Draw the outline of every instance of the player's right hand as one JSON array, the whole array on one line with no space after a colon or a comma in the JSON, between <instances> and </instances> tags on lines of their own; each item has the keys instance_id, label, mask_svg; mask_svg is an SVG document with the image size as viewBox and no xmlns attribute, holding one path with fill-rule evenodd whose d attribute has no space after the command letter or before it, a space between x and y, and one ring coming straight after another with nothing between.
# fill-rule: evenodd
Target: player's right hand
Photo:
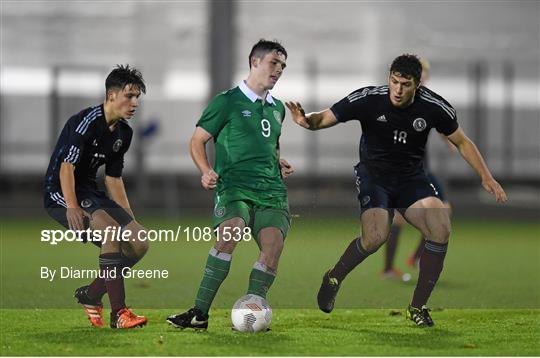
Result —
<instances>
[{"instance_id":1,"label":"player's right hand","mask_svg":"<svg viewBox=\"0 0 540 358\"><path fill-rule=\"evenodd\" d=\"M291 114L293 120L299 125L307 129L311 128L310 127L306 117L305 112L304 110L299 102L292 102L290 101L285 103Z\"/></svg>"},{"instance_id":2,"label":"player's right hand","mask_svg":"<svg viewBox=\"0 0 540 358\"><path fill-rule=\"evenodd\" d=\"M507 196L504 190L500 184L495 180L493 178L489 178L489 179L482 181L482 185L487 192L495 196L497 202L499 202L503 203L507 201Z\"/></svg>"},{"instance_id":3,"label":"player's right hand","mask_svg":"<svg viewBox=\"0 0 540 358\"><path fill-rule=\"evenodd\" d=\"M212 190L216 188L217 184L218 174L213 170L209 170L209 171L203 174L201 178L201 184L205 190Z\"/></svg>"},{"instance_id":4,"label":"player's right hand","mask_svg":"<svg viewBox=\"0 0 540 358\"><path fill-rule=\"evenodd\" d=\"M71 208L67 208L66 215L70 230L86 230L89 224L90 215L81 208L79 207L75 207Z\"/></svg>"}]
</instances>

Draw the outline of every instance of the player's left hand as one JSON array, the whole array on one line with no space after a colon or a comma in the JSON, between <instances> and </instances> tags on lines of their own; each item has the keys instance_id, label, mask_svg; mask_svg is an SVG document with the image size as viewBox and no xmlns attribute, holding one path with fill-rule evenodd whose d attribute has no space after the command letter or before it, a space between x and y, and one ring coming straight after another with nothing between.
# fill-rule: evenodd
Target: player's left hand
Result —
<instances>
[{"instance_id":1,"label":"player's left hand","mask_svg":"<svg viewBox=\"0 0 540 358\"><path fill-rule=\"evenodd\" d=\"M284 179L288 177L294 173L294 169L285 159L281 158L280 158L279 162L281 171L282 178Z\"/></svg>"},{"instance_id":2,"label":"player's left hand","mask_svg":"<svg viewBox=\"0 0 540 358\"><path fill-rule=\"evenodd\" d=\"M300 103L298 102L287 101L286 103L285 103L289 110L291 114L293 121L297 123L299 125L307 129L311 128L307 120L305 112Z\"/></svg>"},{"instance_id":3,"label":"player's left hand","mask_svg":"<svg viewBox=\"0 0 540 358\"><path fill-rule=\"evenodd\" d=\"M495 196L497 202L503 202L503 203L507 201L507 196L504 190L500 184L494 179L490 178L482 181L482 185L487 192Z\"/></svg>"}]
</instances>

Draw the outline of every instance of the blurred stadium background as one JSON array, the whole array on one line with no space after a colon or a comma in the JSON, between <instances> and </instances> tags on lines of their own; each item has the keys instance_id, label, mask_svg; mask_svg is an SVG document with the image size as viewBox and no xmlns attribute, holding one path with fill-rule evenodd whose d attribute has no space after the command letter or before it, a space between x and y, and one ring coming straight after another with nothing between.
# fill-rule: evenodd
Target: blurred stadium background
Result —
<instances>
[{"instance_id":1,"label":"blurred stadium background","mask_svg":"<svg viewBox=\"0 0 540 358\"><path fill-rule=\"evenodd\" d=\"M459 122L479 146L495 176L504 184L511 199L507 205L498 207L481 189L477 177L458 154L451 154L437 137L429 142L430 166L445 182L457 216L538 218L540 197L539 1L404 2L306 1L285 2L269 1L81 1L1 1L0 181L0 206L4 215L41 211L41 183L54 142L65 121L76 111L102 101L105 76L116 63L130 63L140 68L148 82L148 92L135 119L131 122L137 133L126 163L126 181L131 200L138 213L145 210L173 217L209 212L212 196L199 188L199 176L189 156L188 143L196 121L209 98L241 80L248 72L247 53L259 38L279 39L289 51L288 67L273 93L280 99L301 101L309 111L325 108L360 86L385 83L388 65L396 55L409 51L426 58L431 62L430 87L451 102L457 110ZM351 123L316 133L306 131L286 120L282 136L282 155L296 167L296 175L289 181L291 209L296 213L318 213L335 212L355 216L356 199L352 168L358 157L359 124Z\"/></svg>"}]
</instances>

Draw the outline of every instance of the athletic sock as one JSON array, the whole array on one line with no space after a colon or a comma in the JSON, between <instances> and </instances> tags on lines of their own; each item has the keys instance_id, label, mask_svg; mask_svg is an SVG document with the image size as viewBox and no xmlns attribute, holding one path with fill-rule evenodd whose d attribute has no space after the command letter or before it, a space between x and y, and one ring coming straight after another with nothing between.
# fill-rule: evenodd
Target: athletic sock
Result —
<instances>
[{"instance_id":1,"label":"athletic sock","mask_svg":"<svg viewBox=\"0 0 540 358\"><path fill-rule=\"evenodd\" d=\"M98 277L89 285L88 294L93 300L101 301L102 297L107 293L107 289L105 283L105 278ZM122 267L127 267L132 268L139 260L128 257L122 254Z\"/></svg>"},{"instance_id":2,"label":"athletic sock","mask_svg":"<svg viewBox=\"0 0 540 358\"><path fill-rule=\"evenodd\" d=\"M204 314L207 315L211 305L220 286L227 276L230 268L232 256L230 254L222 252L218 252L215 248L211 248L207 260L202 280L200 284L195 303L195 307Z\"/></svg>"},{"instance_id":3,"label":"athletic sock","mask_svg":"<svg viewBox=\"0 0 540 358\"><path fill-rule=\"evenodd\" d=\"M107 289L105 283L105 279L100 277L98 277L91 282L88 289L88 294L92 300L100 301L107 291Z\"/></svg>"},{"instance_id":4,"label":"athletic sock","mask_svg":"<svg viewBox=\"0 0 540 358\"><path fill-rule=\"evenodd\" d=\"M257 295L261 297L266 298L267 293L272 284L274 280L276 275L275 271L272 270L262 263L257 261L254 265L251 272L249 279L249 285L248 289L247 294L252 294Z\"/></svg>"},{"instance_id":5,"label":"athletic sock","mask_svg":"<svg viewBox=\"0 0 540 358\"><path fill-rule=\"evenodd\" d=\"M362 246L360 237L359 237L351 241L351 242L339 260L335 265L330 271L329 274L330 277L337 278L340 283L347 275L350 272L359 264L376 250L371 252L366 251Z\"/></svg>"},{"instance_id":6,"label":"athletic sock","mask_svg":"<svg viewBox=\"0 0 540 358\"><path fill-rule=\"evenodd\" d=\"M416 308L420 308L426 304L432 292L442 270L448 244L437 243L432 241L426 240L425 242L425 246L420 258L419 269L419 276L416 288L415 289L411 305Z\"/></svg>"},{"instance_id":7,"label":"athletic sock","mask_svg":"<svg viewBox=\"0 0 540 358\"><path fill-rule=\"evenodd\" d=\"M401 226L393 224L391 227L390 231L386 245L385 256L385 263L384 270L385 272L390 271L393 267L394 260L397 247L398 243L398 239L401 231Z\"/></svg>"},{"instance_id":8,"label":"athletic sock","mask_svg":"<svg viewBox=\"0 0 540 358\"><path fill-rule=\"evenodd\" d=\"M99 255L100 271L104 278L105 284L109 298L112 313L114 316L117 312L126 307L125 300L125 295L124 282L122 274L122 255L119 253L108 253Z\"/></svg>"},{"instance_id":9,"label":"athletic sock","mask_svg":"<svg viewBox=\"0 0 540 358\"><path fill-rule=\"evenodd\" d=\"M413 257L417 260L420 258L424 248L426 242L426 238L425 236L421 236L421 237L415 252L414 253Z\"/></svg>"}]
</instances>

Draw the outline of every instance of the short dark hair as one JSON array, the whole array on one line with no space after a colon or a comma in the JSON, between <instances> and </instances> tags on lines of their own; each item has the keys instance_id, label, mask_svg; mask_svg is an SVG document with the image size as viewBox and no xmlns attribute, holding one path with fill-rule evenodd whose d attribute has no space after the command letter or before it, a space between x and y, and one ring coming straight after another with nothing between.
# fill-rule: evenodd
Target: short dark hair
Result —
<instances>
[{"instance_id":1,"label":"short dark hair","mask_svg":"<svg viewBox=\"0 0 540 358\"><path fill-rule=\"evenodd\" d=\"M261 39L253 46L248 58L250 69L251 67L251 57L263 58L266 54L275 50L276 51L283 54L287 59L287 52L281 43L276 40L272 41Z\"/></svg>"},{"instance_id":2,"label":"short dark hair","mask_svg":"<svg viewBox=\"0 0 540 358\"><path fill-rule=\"evenodd\" d=\"M415 80L416 84L420 83L421 76L422 72L422 65L419 57L413 54L403 54L394 59L390 67L390 73L394 72L398 72L404 77L411 77Z\"/></svg>"},{"instance_id":3,"label":"short dark hair","mask_svg":"<svg viewBox=\"0 0 540 358\"><path fill-rule=\"evenodd\" d=\"M146 93L146 87L145 82L140 71L132 67L128 64L124 65L117 65L109 74L106 79L105 83L106 91L113 89L122 89L129 85L133 85L137 87L142 93Z\"/></svg>"}]
</instances>

